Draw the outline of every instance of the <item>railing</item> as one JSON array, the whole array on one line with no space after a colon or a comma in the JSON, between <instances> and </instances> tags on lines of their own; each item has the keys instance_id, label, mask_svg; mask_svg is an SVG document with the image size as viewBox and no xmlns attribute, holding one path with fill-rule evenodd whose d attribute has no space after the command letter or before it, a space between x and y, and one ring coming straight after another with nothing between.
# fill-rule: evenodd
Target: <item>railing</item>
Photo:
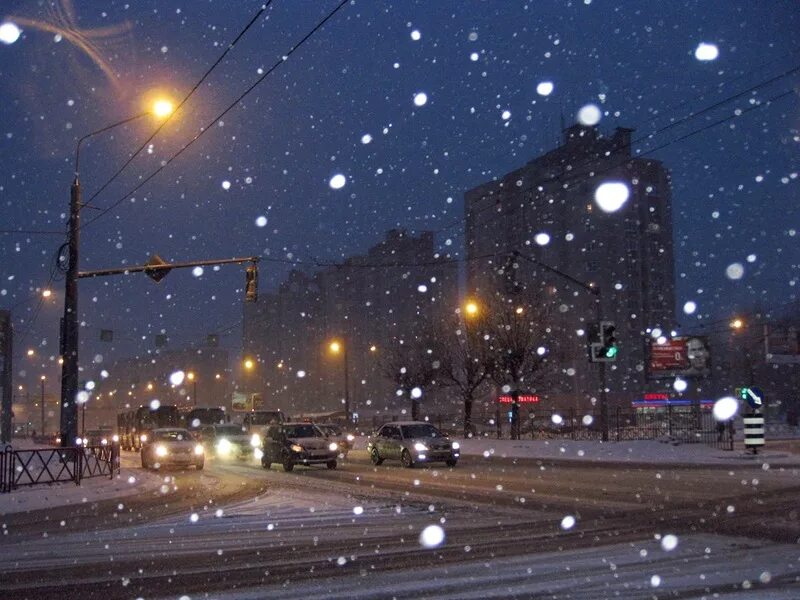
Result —
<instances>
[{"instance_id":1,"label":"railing","mask_svg":"<svg viewBox=\"0 0 800 600\"><path fill-rule=\"evenodd\" d=\"M651 440L661 439L688 443L703 443L720 449L734 450L734 428L732 420L719 424L710 411L669 407L657 412L647 412L622 408L611 408L608 413L608 431L610 441ZM522 439L552 439L597 440L603 439L599 411L578 411L574 409L561 410L536 408L521 416L520 429ZM461 435L463 428L463 416L458 414L432 415L426 417L430 422L451 435ZM473 425L477 435L489 437L507 437L510 432L510 424L504 420L498 430L497 423L474 422Z\"/></svg>"},{"instance_id":2,"label":"railing","mask_svg":"<svg viewBox=\"0 0 800 600\"><path fill-rule=\"evenodd\" d=\"M82 479L103 476L113 479L114 475L119 472L119 449L117 444L106 446L69 447L64 448L14 449L8 444L0 453L0 493L7 493L18 487L61 482L73 482L79 486Z\"/></svg>"}]
</instances>

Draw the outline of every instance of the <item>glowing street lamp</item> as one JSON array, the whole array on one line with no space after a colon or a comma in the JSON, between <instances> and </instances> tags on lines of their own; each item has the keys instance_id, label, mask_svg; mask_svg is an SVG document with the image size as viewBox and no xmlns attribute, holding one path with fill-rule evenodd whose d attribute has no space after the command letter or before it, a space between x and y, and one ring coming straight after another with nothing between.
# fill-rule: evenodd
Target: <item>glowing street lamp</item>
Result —
<instances>
[{"instance_id":1,"label":"glowing street lamp","mask_svg":"<svg viewBox=\"0 0 800 600\"><path fill-rule=\"evenodd\" d=\"M245 369L249 371L253 369L255 365L254 361L253 360L248 358L244 360L243 365Z\"/></svg>"},{"instance_id":2,"label":"glowing street lamp","mask_svg":"<svg viewBox=\"0 0 800 600\"><path fill-rule=\"evenodd\" d=\"M197 406L197 379L194 372L189 371L186 376L189 381L192 382L193 387L192 396L194 406Z\"/></svg>"},{"instance_id":3,"label":"glowing street lamp","mask_svg":"<svg viewBox=\"0 0 800 600\"><path fill-rule=\"evenodd\" d=\"M731 328L736 330L740 329L744 327L744 321L740 318L735 318L730 324Z\"/></svg>"},{"instance_id":4,"label":"glowing street lamp","mask_svg":"<svg viewBox=\"0 0 800 600\"><path fill-rule=\"evenodd\" d=\"M350 409L349 386L349 371L347 346L337 340L330 341L329 348L330 352L335 355L343 354L344 397L345 403L344 402L345 418L348 423L350 422Z\"/></svg>"},{"instance_id":5,"label":"glowing street lamp","mask_svg":"<svg viewBox=\"0 0 800 600\"><path fill-rule=\"evenodd\" d=\"M465 305L465 312L469 317L473 317L477 316L480 311L478 304L474 301L468 301Z\"/></svg>"},{"instance_id":6,"label":"glowing street lamp","mask_svg":"<svg viewBox=\"0 0 800 600\"><path fill-rule=\"evenodd\" d=\"M50 298L52 294L52 291L49 289L46 289L42 290L42 297L45 298Z\"/></svg>"},{"instance_id":7,"label":"glowing street lamp","mask_svg":"<svg viewBox=\"0 0 800 600\"><path fill-rule=\"evenodd\" d=\"M82 143L92 137L149 115L164 118L172 112L171 105L166 99L158 98L147 111L111 124L91 132L81 137L76 144L74 166L74 178L70 192L70 197L66 259L63 329L63 359L61 382L61 414L60 425L62 446L66 446L78 436L78 416L76 400L79 389L79 378L78 277L79 269L80 213L84 205L81 199L80 170L80 151Z\"/></svg>"}]
</instances>

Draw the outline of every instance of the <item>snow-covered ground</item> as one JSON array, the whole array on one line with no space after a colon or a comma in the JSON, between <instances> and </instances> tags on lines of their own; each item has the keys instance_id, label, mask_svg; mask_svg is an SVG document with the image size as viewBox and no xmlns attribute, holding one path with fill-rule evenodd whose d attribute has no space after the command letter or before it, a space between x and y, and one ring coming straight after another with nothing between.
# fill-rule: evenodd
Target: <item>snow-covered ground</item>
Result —
<instances>
[{"instance_id":1,"label":"snow-covered ground","mask_svg":"<svg viewBox=\"0 0 800 600\"><path fill-rule=\"evenodd\" d=\"M146 493L162 484L162 475L133 468L138 465L138 456L123 453L120 472L112 480L104 476L83 479L79 486L72 482L66 482L51 484L40 484L20 487L10 493L0 494L0 515L91 502ZM15 447L36 448L28 443L21 445L15 439Z\"/></svg>"},{"instance_id":2,"label":"snow-covered ground","mask_svg":"<svg viewBox=\"0 0 800 600\"><path fill-rule=\"evenodd\" d=\"M590 462L622 462L658 464L715 465L761 465L765 463L772 465L800 465L800 456L783 451L770 450L769 445L761 449L757 455L745 451L742 444L737 444L736 450L728 451L713 448L703 444L674 444L666 442L643 440L615 442L559 440L500 440L489 438L459 439L463 455L493 456L519 458L563 459Z\"/></svg>"},{"instance_id":3,"label":"snow-covered ground","mask_svg":"<svg viewBox=\"0 0 800 600\"><path fill-rule=\"evenodd\" d=\"M660 541L652 540L584 549L524 555L491 560L467 561L423 569L374 572L369 569L369 556L342 566L343 576L311 581L293 581L285 585L275 585L226 593L185 595L186 600L202 597L219 600L258 600L262 598L319 598L348 600L366 598L429 598L452 599L515 598L543 598L579 600L622 598L633 600L674 597L685 599L796 600L800 595L800 586L796 579L800 569L797 555L792 546L760 543L756 541L712 535L681 536L673 550L666 551Z\"/></svg>"}]
</instances>

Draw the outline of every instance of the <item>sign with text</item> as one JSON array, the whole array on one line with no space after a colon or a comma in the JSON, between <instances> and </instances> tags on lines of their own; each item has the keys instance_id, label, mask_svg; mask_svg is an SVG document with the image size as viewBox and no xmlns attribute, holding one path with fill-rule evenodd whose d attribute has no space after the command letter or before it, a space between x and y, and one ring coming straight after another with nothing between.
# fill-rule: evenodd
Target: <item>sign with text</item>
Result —
<instances>
[{"instance_id":1,"label":"sign with text","mask_svg":"<svg viewBox=\"0 0 800 600\"><path fill-rule=\"evenodd\" d=\"M657 340L652 340L650 344L649 375L654 378L691 377L701 377L710 375L710 364L711 354L707 338L700 336L673 337L659 344Z\"/></svg>"},{"instance_id":2,"label":"sign with text","mask_svg":"<svg viewBox=\"0 0 800 600\"><path fill-rule=\"evenodd\" d=\"M530 394L519 394L518 399L518 404L539 403L539 396ZM513 403L513 399L511 395L507 394L508 395L501 395L498 399L498 403L509 404Z\"/></svg>"}]
</instances>

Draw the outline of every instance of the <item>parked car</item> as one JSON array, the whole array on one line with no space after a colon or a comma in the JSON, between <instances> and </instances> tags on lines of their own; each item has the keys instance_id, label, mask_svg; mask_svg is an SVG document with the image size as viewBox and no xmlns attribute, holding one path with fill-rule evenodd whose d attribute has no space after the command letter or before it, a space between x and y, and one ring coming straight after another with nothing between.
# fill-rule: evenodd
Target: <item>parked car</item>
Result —
<instances>
[{"instance_id":1,"label":"parked car","mask_svg":"<svg viewBox=\"0 0 800 600\"><path fill-rule=\"evenodd\" d=\"M350 433L345 433L338 425L332 424L322 424L318 423L316 424L329 440L337 443L339 447L339 454L342 458L346 458L349 451L352 449L355 438L354 434Z\"/></svg>"},{"instance_id":2,"label":"parked car","mask_svg":"<svg viewBox=\"0 0 800 600\"><path fill-rule=\"evenodd\" d=\"M296 464L301 464L307 466L315 464L324 464L329 469L335 469L337 465L337 458L339 450L337 443L328 439L319 427L311 423L285 423L270 425L263 430L261 463L264 468L269 469L273 463L280 463L285 471L292 471Z\"/></svg>"},{"instance_id":3,"label":"parked car","mask_svg":"<svg viewBox=\"0 0 800 600\"><path fill-rule=\"evenodd\" d=\"M187 429L179 428L161 428L152 430L146 441L142 442L141 455L142 467L146 469L157 468L168 465L193 466L198 470L203 469L204 465L205 452L203 447L192 435Z\"/></svg>"},{"instance_id":4,"label":"parked car","mask_svg":"<svg viewBox=\"0 0 800 600\"><path fill-rule=\"evenodd\" d=\"M385 459L399 460L404 467L413 468L417 463L436 462L444 462L450 467L455 467L460 456L460 447L458 442L453 442L433 425L425 422L407 421L409 422L394 422L385 424L374 434L368 439L367 450L374 465L381 465Z\"/></svg>"},{"instance_id":5,"label":"parked car","mask_svg":"<svg viewBox=\"0 0 800 600\"><path fill-rule=\"evenodd\" d=\"M261 445L261 438L256 434L249 434L242 425L230 424L203 425L196 434L207 451L212 451L218 458L251 458L254 454L254 450Z\"/></svg>"},{"instance_id":6,"label":"parked car","mask_svg":"<svg viewBox=\"0 0 800 600\"><path fill-rule=\"evenodd\" d=\"M102 429L87 430L84 434L82 441L84 446L104 446L112 444L114 441L118 441L118 438L111 429L101 428Z\"/></svg>"}]
</instances>

